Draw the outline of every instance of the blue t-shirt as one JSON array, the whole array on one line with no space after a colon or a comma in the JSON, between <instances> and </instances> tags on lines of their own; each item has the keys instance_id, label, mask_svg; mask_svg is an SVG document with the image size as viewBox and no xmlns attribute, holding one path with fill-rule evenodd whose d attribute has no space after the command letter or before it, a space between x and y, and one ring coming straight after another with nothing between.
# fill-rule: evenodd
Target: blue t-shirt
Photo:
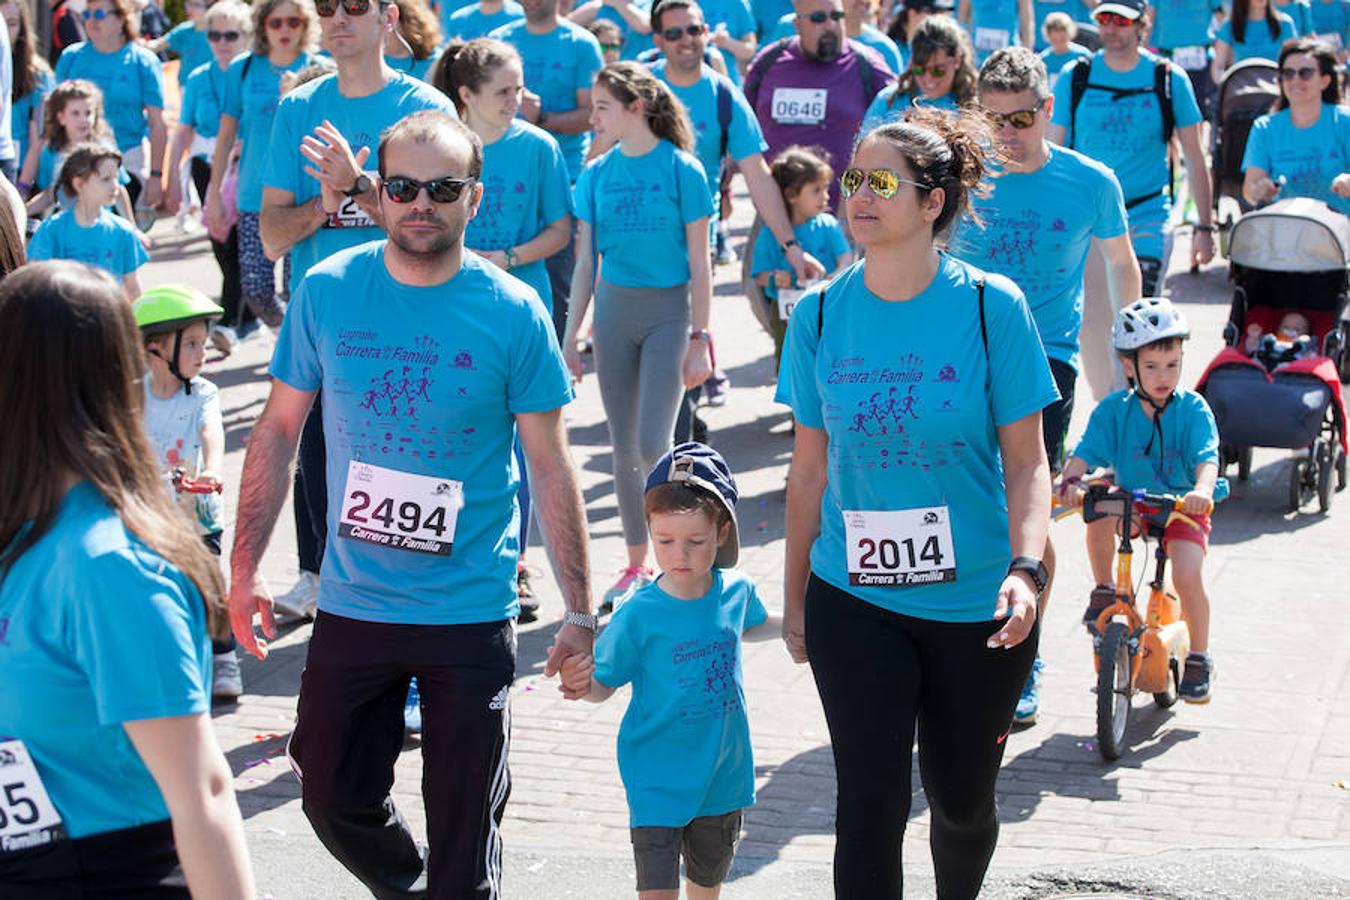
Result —
<instances>
[{"instance_id":1,"label":"blue t-shirt","mask_svg":"<svg viewBox=\"0 0 1350 900\"><path fill-rule=\"evenodd\" d=\"M680 827L701 816L722 815L754 804L754 766L742 674L741 634L766 620L768 614L751 579L735 569L714 569L711 589L701 598L687 601L664 592L660 580L639 590L617 610L595 642L595 679L610 688L632 683L632 696L617 736L618 761L630 811L630 826Z\"/></svg>"},{"instance_id":2,"label":"blue t-shirt","mask_svg":"<svg viewBox=\"0 0 1350 900\"><path fill-rule=\"evenodd\" d=\"M1210 45L1212 38L1211 33L1214 13L1222 8L1221 0L1170 0L1155 7L1155 23L1151 41L1158 48L1169 51L1184 47Z\"/></svg>"},{"instance_id":3,"label":"blue t-shirt","mask_svg":"<svg viewBox=\"0 0 1350 900\"><path fill-rule=\"evenodd\" d=\"M1043 51L1049 46L1042 32L1042 27L1047 16L1055 12L1067 13L1072 20L1086 20L1091 12L1078 0L1035 0L1033 7L1034 49L1038 52Z\"/></svg>"},{"instance_id":4,"label":"blue t-shirt","mask_svg":"<svg viewBox=\"0 0 1350 900\"><path fill-rule=\"evenodd\" d=\"M554 411L571 401L573 394L548 312L532 289L474 254L465 253L461 270L448 282L432 287L413 287L396 282L384 265L384 240L336 252L312 268L293 293L271 365L271 375L301 391L321 390L327 454L328 532L318 599L320 610L358 620L410 624L469 624L512 619L518 610L514 578L518 553L517 476L512 459L516 414ZM463 504L451 533L438 536L454 543L448 556L367 542L341 533L338 525L345 499L365 485L360 470L348 482L351 462L462 483ZM379 501L372 499L372 522L379 517ZM414 535L430 536L426 526Z\"/></svg>"},{"instance_id":5,"label":"blue t-shirt","mask_svg":"<svg viewBox=\"0 0 1350 900\"><path fill-rule=\"evenodd\" d=\"M858 133L859 138L880 125L895 121L899 121L912 106L925 106L955 112L958 108L954 95L949 92L936 99L930 99L911 93L896 98L899 83L896 82L882 89L870 103L867 109Z\"/></svg>"},{"instance_id":6,"label":"blue t-shirt","mask_svg":"<svg viewBox=\"0 0 1350 900\"><path fill-rule=\"evenodd\" d=\"M11 138L15 148L17 159L20 169L28 149L29 127L35 118L39 135L42 131L43 104L55 83L50 72L43 70L36 79L34 89L11 104Z\"/></svg>"},{"instance_id":7,"label":"blue t-shirt","mask_svg":"<svg viewBox=\"0 0 1350 900\"><path fill-rule=\"evenodd\" d=\"M782 14L767 38L762 43L763 47L785 38L791 38L797 36L795 24L795 13L790 9Z\"/></svg>"},{"instance_id":8,"label":"blue t-shirt","mask_svg":"<svg viewBox=\"0 0 1350 900\"><path fill-rule=\"evenodd\" d=\"M303 51L289 67L277 68L263 55L244 55L231 62L225 82L223 113L237 119L237 137L243 144L239 164L237 199L238 208L241 212L260 213L265 167L269 159L283 154L269 152L273 123L281 96L280 79L283 72L300 70L315 63L319 57Z\"/></svg>"},{"instance_id":9,"label":"blue t-shirt","mask_svg":"<svg viewBox=\"0 0 1350 900\"><path fill-rule=\"evenodd\" d=\"M943 253L938 274L926 289L907 302L883 302L864 283L865 260L855 263L827 286L823 340L817 327L821 291L809 290L794 310L788 327L776 400L791 406L799 423L828 433L828 482L821 500L821 530L811 549L811 570L825 581L879 607L910 616L940 621L981 622L993 619L999 589L1011 558L1002 456L995 430L1041 410L1058 396L1030 311L1020 290L1002 275L986 275L984 306L988 357L982 339L977 287L980 271ZM930 510L945 506L954 546L955 580L905 586L850 585L843 511Z\"/></svg>"},{"instance_id":10,"label":"blue t-shirt","mask_svg":"<svg viewBox=\"0 0 1350 900\"><path fill-rule=\"evenodd\" d=\"M792 0L751 0L750 4L760 45L764 46L776 39L779 22L784 16L790 17L794 15Z\"/></svg>"},{"instance_id":11,"label":"blue t-shirt","mask_svg":"<svg viewBox=\"0 0 1350 900\"><path fill-rule=\"evenodd\" d=\"M163 108L164 104L161 65L157 57L141 44L130 42L112 53L100 53L91 42L81 42L67 47L57 62L54 76L57 82L75 79L86 79L98 86L103 93L104 118L113 129L119 151L125 152L138 145L150 133L145 108Z\"/></svg>"},{"instance_id":12,"label":"blue t-shirt","mask_svg":"<svg viewBox=\"0 0 1350 900\"><path fill-rule=\"evenodd\" d=\"M1350 40L1350 3L1345 0L1318 0L1312 4L1312 16L1314 33L1320 38L1329 42L1338 49L1345 47Z\"/></svg>"},{"instance_id":13,"label":"blue t-shirt","mask_svg":"<svg viewBox=\"0 0 1350 900\"><path fill-rule=\"evenodd\" d=\"M623 45L620 55L623 60L634 60L642 53L654 47L654 42L650 33L644 34L633 29L620 12L608 5L602 5L595 17L595 21L606 21L615 25L620 31L623 38ZM650 21L651 0L632 0L634 6L641 11L644 21Z\"/></svg>"},{"instance_id":14,"label":"blue t-shirt","mask_svg":"<svg viewBox=\"0 0 1350 900\"><path fill-rule=\"evenodd\" d=\"M604 65L599 43L588 31L564 19L554 30L546 34L534 34L528 31L526 20L522 19L492 31L490 35L514 46L522 58L525 87L539 96L542 113L551 114L569 112L578 108L577 90L591 90L594 76ZM574 181L579 175L592 138L589 131L578 134L555 134L567 162L570 176Z\"/></svg>"},{"instance_id":15,"label":"blue t-shirt","mask_svg":"<svg viewBox=\"0 0 1350 900\"><path fill-rule=\"evenodd\" d=\"M521 120L513 120L502 137L485 147L481 182L485 190L476 215L467 225L465 245L476 250L503 250L532 240L547 226L571 213L571 200L566 165L557 143L549 133ZM511 269L511 274L533 287L548 309L552 309L552 292L544 260L540 259Z\"/></svg>"},{"instance_id":16,"label":"blue t-shirt","mask_svg":"<svg viewBox=\"0 0 1350 900\"><path fill-rule=\"evenodd\" d=\"M320 194L319 182L303 170L311 164L298 152L303 138L327 120L346 138L355 154L364 146L370 149L370 161L375 159L381 133L404 117L416 111L434 109L457 115L448 98L436 88L405 74L397 73L384 87L367 97L347 98L340 96L336 73L304 84L285 96L277 107L262 182L263 186L289 192L297 206ZM292 291L309 268L337 251L380 238L384 233L353 200L349 200L324 226L292 247Z\"/></svg>"},{"instance_id":17,"label":"blue t-shirt","mask_svg":"<svg viewBox=\"0 0 1350 900\"><path fill-rule=\"evenodd\" d=\"M1288 109L1262 116L1255 122L1250 132L1242 163L1243 169L1255 167L1265 170L1271 179L1285 178L1279 197L1309 197L1321 200L1340 212L1350 214L1350 199L1333 194L1331 183L1338 175L1350 170L1350 108L1323 103L1317 122L1305 128L1295 127Z\"/></svg>"},{"instance_id":18,"label":"blue t-shirt","mask_svg":"<svg viewBox=\"0 0 1350 900\"><path fill-rule=\"evenodd\" d=\"M217 135L226 95L227 71L212 61L196 68L188 77L182 99L180 121L192 127L197 134L205 138L213 138Z\"/></svg>"},{"instance_id":19,"label":"blue t-shirt","mask_svg":"<svg viewBox=\"0 0 1350 900\"><path fill-rule=\"evenodd\" d=\"M600 273L609 283L625 287L671 287L687 283L691 279L685 225L712 215L712 203L704 170L696 159L663 139L651 151L639 157L625 156L618 145L586 166L574 189L574 205L578 218L590 224L600 259ZM577 253L590 252L589 248L577 247Z\"/></svg>"},{"instance_id":20,"label":"blue t-shirt","mask_svg":"<svg viewBox=\"0 0 1350 900\"><path fill-rule=\"evenodd\" d=\"M486 36L493 30L523 19L523 8L514 0L505 0L500 11L490 15L482 12L480 4L475 3L457 10L451 14L445 27L446 38L459 39L466 41Z\"/></svg>"},{"instance_id":21,"label":"blue t-shirt","mask_svg":"<svg viewBox=\"0 0 1350 900\"><path fill-rule=\"evenodd\" d=\"M1195 392L1180 389L1161 415L1161 441L1153 422L1144 411L1141 400L1130 390L1117 391L1105 397L1093 411L1085 431L1072 454L1093 467L1109 466L1115 470L1115 483L1128 490L1144 490L1154 493L1186 494L1196 486L1196 468L1203 463L1218 464L1218 431L1213 414L1204 398Z\"/></svg>"},{"instance_id":22,"label":"blue t-shirt","mask_svg":"<svg viewBox=\"0 0 1350 900\"><path fill-rule=\"evenodd\" d=\"M898 74L903 74L905 70L905 60L903 52L891 38L871 24L864 23L860 34L852 40L876 50L885 60L892 71Z\"/></svg>"},{"instance_id":23,"label":"blue t-shirt","mask_svg":"<svg viewBox=\"0 0 1350 900\"><path fill-rule=\"evenodd\" d=\"M767 150L767 145L753 110L739 89L726 78L706 65L702 68L700 80L687 88L672 84L667 75L667 62L663 58L651 67L654 74L667 83L688 112L695 134L695 153L704 170L715 214L720 210L720 185L722 166L721 152L722 132L718 115L718 84L729 94L731 114L726 141L727 154L734 162Z\"/></svg>"},{"instance_id":24,"label":"blue t-shirt","mask_svg":"<svg viewBox=\"0 0 1350 900\"><path fill-rule=\"evenodd\" d=\"M450 17L459 10L476 5L475 0L441 0L437 3L443 36L450 36L448 28Z\"/></svg>"},{"instance_id":25,"label":"blue t-shirt","mask_svg":"<svg viewBox=\"0 0 1350 900\"><path fill-rule=\"evenodd\" d=\"M1019 0L971 0L971 20L970 35L977 57L977 65L981 65L997 49L1020 44L1020 31Z\"/></svg>"},{"instance_id":26,"label":"blue t-shirt","mask_svg":"<svg viewBox=\"0 0 1350 900\"><path fill-rule=\"evenodd\" d=\"M137 270L150 259L138 237L134 225L104 209L91 227L81 226L76 219L74 209L63 209L41 222L30 241L27 254L29 260L61 259L78 261L103 269L120 278Z\"/></svg>"},{"instance_id":27,"label":"blue t-shirt","mask_svg":"<svg viewBox=\"0 0 1350 900\"><path fill-rule=\"evenodd\" d=\"M1312 35L1314 31L1314 17L1310 0L1292 0L1278 10L1290 16L1295 28L1296 36L1300 37Z\"/></svg>"},{"instance_id":28,"label":"blue t-shirt","mask_svg":"<svg viewBox=\"0 0 1350 900\"><path fill-rule=\"evenodd\" d=\"M703 12L709 31L715 30L722 25L730 37L739 40L756 33L756 23L747 0L700 0L699 6ZM739 60L730 52L715 47L709 37L708 47L721 53L727 71L727 75L733 83L739 86L742 82Z\"/></svg>"},{"instance_id":29,"label":"blue t-shirt","mask_svg":"<svg viewBox=\"0 0 1350 900\"><path fill-rule=\"evenodd\" d=\"M188 77L200 66L213 61L213 56L205 29L198 29L191 20L180 23L165 35L165 41L179 59L178 80L180 87L185 85Z\"/></svg>"},{"instance_id":30,"label":"blue t-shirt","mask_svg":"<svg viewBox=\"0 0 1350 900\"><path fill-rule=\"evenodd\" d=\"M1049 156L1042 168L1028 174L1008 171L988 180L991 188L987 197L971 195L972 207L984 225L980 227L967 216L960 221L950 243L951 253L973 265L1009 277L1025 294L1047 355L1077 368L1084 293L1084 271L1092 239L1108 239L1127 235L1128 226L1122 191L1113 173L1103 165L1079 153L1048 143Z\"/></svg>"},{"instance_id":31,"label":"blue t-shirt","mask_svg":"<svg viewBox=\"0 0 1350 900\"><path fill-rule=\"evenodd\" d=\"M123 723L206 713L209 709L211 652L202 599L192 582L134 536L93 486L83 481L65 494L50 530L14 562L0 586L0 685L0 739L17 738L24 742L71 839L168 820L169 813L157 785L124 730Z\"/></svg>"},{"instance_id":32,"label":"blue t-shirt","mask_svg":"<svg viewBox=\"0 0 1350 900\"><path fill-rule=\"evenodd\" d=\"M839 257L852 252L841 226L833 215L824 212L800 224L793 227L794 236L804 252L813 256L825 267L827 273L833 270ZM797 277L777 240L767 229L761 231L753 249L751 275L756 276L762 272L777 271L787 271L792 275L792 287L798 287ZM763 290L769 300L777 300L778 288L772 278Z\"/></svg>"},{"instance_id":33,"label":"blue t-shirt","mask_svg":"<svg viewBox=\"0 0 1350 900\"><path fill-rule=\"evenodd\" d=\"M1077 59L1092 55L1091 51L1079 44L1070 42L1065 53L1056 53L1050 47L1040 51L1040 57L1046 68L1052 88L1056 78L1063 68Z\"/></svg>"},{"instance_id":34,"label":"blue t-shirt","mask_svg":"<svg viewBox=\"0 0 1350 900\"><path fill-rule=\"evenodd\" d=\"M1254 58L1277 60L1280 49L1284 42L1297 37L1297 31L1291 18L1283 12L1276 12L1276 17L1279 23L1278 35L1272 39L1267 23L1263 20L1248 22L1245 29L1244 40L1240 42L1236 41L1233 34L1231 20L1225 20L1215 33L1215 41L1225 41L1232 49L1234 63Z\"/></svg>"},{"instance_id":35,"label":"blue t-shirt","mask_svg":"<svg viewBox=\"0 0 1350 900\"><path fill-rule=\"evenodd\" d=\"M397 57L386 55L384 58L387 65L393 70L404 73L424 82L429 82L429 74L440 54L434 54L422 59L417 59L413 56Z\"/></svg>"}]
</instances>

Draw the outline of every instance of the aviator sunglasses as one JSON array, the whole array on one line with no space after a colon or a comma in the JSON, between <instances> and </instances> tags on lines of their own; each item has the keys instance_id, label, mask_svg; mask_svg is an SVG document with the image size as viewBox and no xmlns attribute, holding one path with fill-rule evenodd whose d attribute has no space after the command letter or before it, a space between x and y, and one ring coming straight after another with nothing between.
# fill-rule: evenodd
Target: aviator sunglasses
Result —
<instances>
[{"instance_id":1,"label":"aviator sunglasses","mask_svg":"<svg viewBox=\"0 0 1350 900\"><path fill-rule=\"evenodd\" d=\"M889 200L896 194L901 184L908 184L925 191L933 189L929 185L901 177L897 172L889 169L876 169L865 171L854 166L844 170L840 178L840 189L844 198L849 198L859 191L865 181L873 193L882 199Z\"/></svg>"},{"instance_id":2,"label":"aviator sunglasses","mask_svg":"<svg viewBox=\"0 0 1350 900\"><path fill-rule=\"evenodd\" d=\"M914 65L909 70L911 75L915 77L923 77L926 72L929 77L936 79L944 78L948 71L947 67L939 65L932 66Z\"/></svg>"},{"instance_id":3,"label":"aviator sunglasses","mask_svg":"<svg viewBox=\"0 0 1350 900\"><path fill-rule=\"evenodd\" d=\"M453 203L459 199L464 188L475 183L477 179L446 176L424 182L404 176L391 176L384 181L384 191L390 200L397 203L409 203L415 200L422 188L426 188L430 199L437 203Z\"/></svg>"},{"instance_id":4,"label":"aviator sunglasses","mask_svg":"<svg viewBox=\"0 0 1350 900\"><path fill-rule=\"evenodd\" d=\"M690 24L683 27L669 27L662 30L660 35L667 41L673 42L680 40L684 35L688 35L692 37L697 37L704 34L706 30L706 25L699 23L695 24Z\"/></svg>"},{"instance_id":5,"label":"aviator sunglasses","mask_svg":"<svg viewBox=\"0 0 1350 900\"><path fill-rule=\"evenodd\" d=\"M1011 125L1018 130L1024 130L1031 127L1035 124L1037 112L1044 106L1045 100L1041 99L1033 108L1018 110L1008 113L999 113L991 111L986 108L981 108L995 129L1000 129L1006 124Z\"/></svg>"}]
</instances>

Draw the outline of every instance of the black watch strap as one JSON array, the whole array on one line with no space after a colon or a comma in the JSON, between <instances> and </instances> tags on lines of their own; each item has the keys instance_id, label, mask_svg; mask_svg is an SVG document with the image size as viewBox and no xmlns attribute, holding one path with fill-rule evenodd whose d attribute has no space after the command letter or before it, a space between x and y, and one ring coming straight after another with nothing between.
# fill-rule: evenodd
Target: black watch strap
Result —
<instances>
[{"instance_id":1,"label":"black watch strap","mask_svg":"<svg viewBox=\"0 0 1350 900\"><path fill-rule=\"evenodd\" d=\"M1043 561L1034 557L1020 556L1013 559L1008 568L1008 575L1017 572L1022 572L1028 575L1035 586L1038 598L1044 593L1049 579L1049 573Z\"/></svg>"}]
</instances>

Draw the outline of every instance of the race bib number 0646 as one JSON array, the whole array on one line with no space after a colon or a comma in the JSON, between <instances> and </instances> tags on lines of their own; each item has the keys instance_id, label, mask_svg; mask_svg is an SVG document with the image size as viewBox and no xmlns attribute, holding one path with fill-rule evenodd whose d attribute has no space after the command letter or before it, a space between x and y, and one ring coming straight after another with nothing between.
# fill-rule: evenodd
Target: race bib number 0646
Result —
<instances>
[{"instance_id":1,"label":"race bib number 0646","mask_svg":"<svg viewBox=\"0 0 1350 900\"><path fill-rule=\"evenodd\" d=\"M463 505L463 486L461 482L438 477L412 474L352 460L349 464L339 523L339 536L395 549L448 557L451 553L458 514Z\"/></svg>"},{"instance_id":2,"label":"race bib number 0646","mask_svg":"<svg viewBox=\"0 0 1350 900\"><path fill-rule=\"evenodd\" d=\"M784 125L819 125L825 120L828 97L828 89L820 88L775 88L772 97L771 116L776 123Z\"/></svg>"},{"instance_id":3,"label":"race bib number 0646","mask_svg":"<svg viewBox=\"0 0 1350 900\"><path fill-rule=\"evenodd\" d=\"M849 585L900 587L955 581L957 576L955 555L948 510L945 506L891 511L844 510Z\"/></svg>"}]
</instances>

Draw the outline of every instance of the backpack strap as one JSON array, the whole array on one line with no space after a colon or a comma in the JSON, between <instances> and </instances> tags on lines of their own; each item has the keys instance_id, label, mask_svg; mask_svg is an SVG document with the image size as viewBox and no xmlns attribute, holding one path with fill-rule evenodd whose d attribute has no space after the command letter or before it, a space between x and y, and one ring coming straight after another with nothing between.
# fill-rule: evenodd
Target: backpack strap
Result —
<instances>
[{"instance_id":1,"label":"backpack strap","mask_svg":"<svg viewBox=\"0 0 1350 900\"><path fill-rule=\"evenodd\" d=\"M753 109L757 103L758 93L762 82L768 70L787 49L791 42L792 38L781 38L765 48L753 62L746 76L743 87L743 92Z\"/></svg>"},{"instance_id":2,"label":"backpack strap","mask_svg":"<svg viewBox=\"0 0 1350 900\"><path fill-rule=\"evenodd\" d=\"M1155 65L1154 72L1154 92L1157 98L1162 119L1163 133L1163 140L1165 144L1169 143L1175 130L1175 111L1173 107L1171 65L1167 60L1159 59Z\"/></svg>"},{"instance_id":3,"label":"backpack strap","mask_svg":"<svg viewBox=\"0 0 1350 900\"><path fill-rule=\"evenodd\" d=\"M728 151L729 135L733 113L733 97L730 87L723 78L718 77L714 80L716 95L716 103L717 121L720 129L719 160L725 159Z\"/></svg>"},{"instance_id":4,"label":"backpack strap","mask_svg":"<svg viewBox=\"0 0 1350 900\"><path fill-rule=\"evenodd\" d=\"M985 312L985 290L986 282L984 277L979 277L976 282L976 287L980 321L981 337L987 364L990 362L986 319Z\"/></svg>"},{"instance_id":5,"label":"backpack strap","mask_svg":"<svg viewBox=\"0 0 1350 900\"><path fill-rule=\"evenodd\" d=\"M876 73L870 61L865 54L861 52L855 47L854 53L858 61L858 70L864 94L864 100L868 105L873 100L877 92L876 87Z\"/></svg>"},{"instance_id":6,"label":"backpack strap","mask_svg":"<svg viewBox=\"0 0 1350 900\"><path fill-rule=\"evenodd\" d=\"M1076 133L1076 115L1078 107L1088 86L1092 57L1085 57L1074 63L1070 73L1071 83L1068 136L1067 147L1074 148Z\"/></svg>"}]
</instances>

